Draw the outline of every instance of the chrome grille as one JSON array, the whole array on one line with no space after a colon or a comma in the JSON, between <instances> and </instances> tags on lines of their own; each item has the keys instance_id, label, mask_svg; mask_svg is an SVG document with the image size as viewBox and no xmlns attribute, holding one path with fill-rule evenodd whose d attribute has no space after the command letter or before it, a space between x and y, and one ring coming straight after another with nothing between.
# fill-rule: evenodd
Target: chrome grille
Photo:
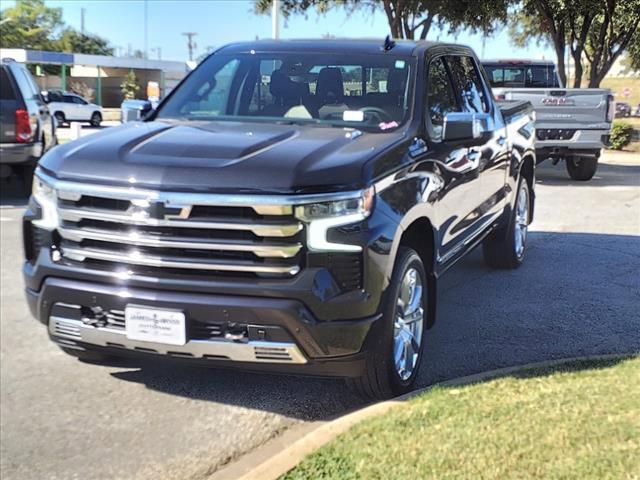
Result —
<instances>
[{"instance_id":1,"label":"chrome grille","mask_svg":"<svg viewBox=\"0 0 640 480\"><path fill-rule=\"evenodd\" d=\"M117 270L143 268L165 269L174 272L217 272L226 274L289 277L299 273L303 256L303 224L293 216L293 206L264 204L244 205L236 203L224 204L220 196L191 195L201 203L185 203L180 193L173 200L170 194L164 194L161 202L151 192L146 199L137 190L124 188L104 193L91 191L87 185L87 192L57 190L57 208L60 221L58 232L61 238L59 245L62 257L68 261L90 263Z\"/></svg>"}]
</instances>

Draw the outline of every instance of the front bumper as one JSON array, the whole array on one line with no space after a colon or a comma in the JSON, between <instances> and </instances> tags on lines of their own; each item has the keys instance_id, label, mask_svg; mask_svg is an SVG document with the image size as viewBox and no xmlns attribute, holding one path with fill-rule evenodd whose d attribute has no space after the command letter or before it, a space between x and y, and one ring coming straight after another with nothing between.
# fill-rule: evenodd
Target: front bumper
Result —
<instances>
[{"instance_id":1,"label":"front bumper","mask_svg":"<svg viewBox=\"0 0 640 480\"><path fill-rule=\"evenodd\" d=\"M27 298L33 315L48 326L50 338L65 348L104 351L117 355L132 356L161 355L166 357L189 360L214 366L229 366L247 369L329 376L360 376L366 353L362 351L366 338L380 315L356 320L324 322L316 320L305 306L296 300L150 290L56 278L47 278L39 292L27 288ZM123 328L115 328L111 325L95 326L83 319L82 310L97 307L106 312L122 311L130 304L184 311L189 332L193 323L222 325L223 332L228 324L245 326L247 334L241 341L229 340L222 334L219 338L197 339L188 335L187 344L179 346L131 340L127 338Z\"/></svg>"}]
</instances>

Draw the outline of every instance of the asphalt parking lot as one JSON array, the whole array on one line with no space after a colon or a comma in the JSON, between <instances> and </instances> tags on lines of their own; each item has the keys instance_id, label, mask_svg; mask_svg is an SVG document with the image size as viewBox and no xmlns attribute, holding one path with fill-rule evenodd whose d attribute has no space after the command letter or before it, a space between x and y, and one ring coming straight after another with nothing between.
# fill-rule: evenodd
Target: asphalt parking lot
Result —
<instances>
[{"instance_id":1,"label":"asphalt parking lot","mask_svg":"<svg viewBox=\"0 0 640 480\"><path fill-rule=\"evenodd\" d=\"M22 294L20 217L25 201L15 190L17 185L2 183L1 235L2 284L1 301L1 475L3 479L44 479L164 478L163 472L179 472L178 478L203 478L234 457L251 450L295 424L334 417L363 404L341 382L154 364L118 363L100 366L81 363L66 355L48 341L45 328L30 317ZM428 332L427 351L420 375L420 385L501 367L572 356L640 351L640 155L607 153L595 179L587 184L570 182L562 166L543 165L538 171L536 219L531 231L525 264L517 271L492 271L484 266L479 250L455 266L441 284L438 323Z\"/></svg>"}]
</instances>

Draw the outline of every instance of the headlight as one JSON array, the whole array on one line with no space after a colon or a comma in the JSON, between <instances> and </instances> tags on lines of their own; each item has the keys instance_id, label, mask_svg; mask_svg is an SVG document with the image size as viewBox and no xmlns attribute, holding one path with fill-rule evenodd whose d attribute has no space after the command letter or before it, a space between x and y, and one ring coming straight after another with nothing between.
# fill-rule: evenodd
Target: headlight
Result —
<instances>
[{"instance_id":1,"label":"headlight","mask_svg":"<svg viewBox=\"0 0 640 480\"><path fill-rule=\"evenodd\" d=\"M309 204L296 207L295 216L307 224L307 245L310 251L332 251L355 252L361 251L362 247L358 245L332 243L327 240L327 234L329 229L359 222L365 219L370 215L373 204L374 190L373 187L366 190L354 193L353 198Z\"/></svg>"},{"instance_id":2,"label":"headlight","mask_svg":"<svg viewBox=\"0 0 640 480\"><path fill-rule=\"evenodd\" d=\"M36 175L34 174L32 188L32 196L41 208L42 212L42 218L33 221L33 224L41 228L48 230L53 230L57 228L59 224L57 210L57 196L54 189Z\"/></svg>"}]
</instances>

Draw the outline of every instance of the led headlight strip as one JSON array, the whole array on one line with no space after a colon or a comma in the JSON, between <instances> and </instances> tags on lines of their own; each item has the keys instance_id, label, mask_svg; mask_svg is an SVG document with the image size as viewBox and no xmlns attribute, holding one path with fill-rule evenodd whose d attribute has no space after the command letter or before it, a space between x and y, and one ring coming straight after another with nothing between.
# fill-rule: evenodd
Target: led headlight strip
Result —
<instances>
[{"instance_id":1,"label":"led headlight strip","mask_svg":"<svg viewBox=\"0 0 640 480\"><path fill-rule=\"evenodd\" d=\"M307 224L307 245L310 251L325 251L358 252L362 250L361 246L357 245L328 242L327 235L330 229L359 222L367 218L370 214L373 206L374 188L370 188L362 191L354 192L353 197L334 201L328 201L298 206L295 211L296 217Z\"/></svg>"}]
</instances>

